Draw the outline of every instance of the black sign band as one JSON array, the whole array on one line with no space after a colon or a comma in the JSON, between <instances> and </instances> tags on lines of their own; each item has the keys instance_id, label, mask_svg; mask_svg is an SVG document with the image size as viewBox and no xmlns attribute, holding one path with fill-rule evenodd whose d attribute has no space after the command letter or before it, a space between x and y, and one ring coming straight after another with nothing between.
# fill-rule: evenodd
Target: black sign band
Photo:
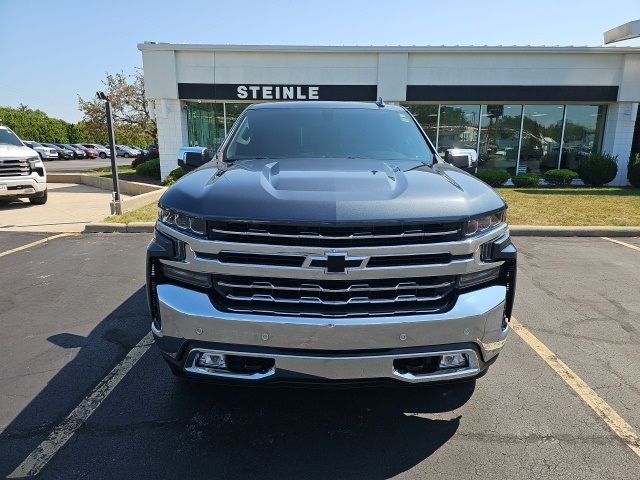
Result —
<instances>
[{"instance_id":1,"label":"black sign band","mask_svg":"<svg viewBox=\"0 0 640 480\"><path fill-rule=\"evenodd\" d=\"M408 85L406 89L406 101L436 101L441 102L450 101L489 102L523 102L550 101L565 102L569 101L592 102L617 102L618 86L595 86L575 85L571 86L563 85L559 86L549 85Z\"/></svg>"},{"instance_id":2,"label":"black sign band","mask_svg":"<svg viewBox=\"0 0 640 480\"><path fill-rule=\"evenodd\" d=\"M180 99L203 100L227 100L250 101L304 100L355 101L376 101L377 85L324 85L320 84L310 85L278 84L214 84L192 83L178 83L178 95Z\"/></svg>"}]
</instances>

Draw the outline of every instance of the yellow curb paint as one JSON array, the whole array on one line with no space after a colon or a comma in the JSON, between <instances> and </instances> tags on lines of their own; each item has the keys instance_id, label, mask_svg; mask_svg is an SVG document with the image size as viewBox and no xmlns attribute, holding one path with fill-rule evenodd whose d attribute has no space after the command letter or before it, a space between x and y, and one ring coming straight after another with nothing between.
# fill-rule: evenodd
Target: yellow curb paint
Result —
<instances>
[{"instance_id":1,"label":"yellow curb paint","mask_svg":"<svg viewBox=\"0 0 640 480\"><path fill-rule=\"evenodd\" d=\"M583 380L561 360L544 344L514 317L512 317L510 325L514 332L532 348L568 385L609 427L636 455L640 458L640 437L630 425L610 406Z\"/></svg>"},{"instance_id":2,"label":"yellow curb paint","mask_svg":"<svg viewBox=\"0 0 640 480\"><path fill-rule=\"evenodd\" d=\"M602 239L621 245L626 247L640 252L640 247L618 240L613 239L608 237L601 237Z\"/></svg>"},{"instance_id":3,"label":"yellow curb paint","mask_svg":"<svg viewBox=\"0 0 640 480\"><path fill-rule=\"evenodd\" d=\"M73 236L79 235L75 233L62 233L60 234L54 235L28 244L5 251L0 253L0 257L6 256L15 253L22 251L41 244L46 243L57 238Z\"/></svg>"}]
</instances>

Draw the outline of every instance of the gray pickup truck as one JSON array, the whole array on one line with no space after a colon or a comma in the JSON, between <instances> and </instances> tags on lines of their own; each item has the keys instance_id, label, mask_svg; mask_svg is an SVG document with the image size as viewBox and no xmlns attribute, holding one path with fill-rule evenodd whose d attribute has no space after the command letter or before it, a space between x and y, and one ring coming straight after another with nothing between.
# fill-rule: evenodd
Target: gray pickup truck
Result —
<instances>
[{"instance_id":1,"label":"gray pickup truck","mask_svg":"<svg viewBox=\"0 0 640 480\"><path fill-rule=\"evenodd\" d=\"M497 357L506 340L515 291L516 254L505 218L506 204L494 190L471 175L443 161L416 120L405 109L383 103L319 102L258 103L244 110L213 159L181 179L161 197L155 235L148 248L147 291L156 343L175 375L191 379L241 383L308 382L418 383L468 380L482 375Z\"/></svg>"}]
</instances>

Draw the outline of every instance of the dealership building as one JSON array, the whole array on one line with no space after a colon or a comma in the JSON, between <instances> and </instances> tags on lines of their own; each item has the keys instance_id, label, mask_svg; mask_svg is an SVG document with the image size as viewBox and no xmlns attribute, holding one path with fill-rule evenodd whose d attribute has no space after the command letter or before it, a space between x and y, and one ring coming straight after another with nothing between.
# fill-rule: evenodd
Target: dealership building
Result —
<instances>
[{"instance_id":1,"label":"dealership building","mask_svg":"<svg viewBox=\"0 0 640 480\"><path fill-rule=\"evenodd\" d=\"M306 46L204 45L144 42L137 47L142 51L146 93L157 121L162 177L177 167L177 150L183 146L218 147L242 110L254 102L297 100L305 101L334 100L374 102L380 96L387 103L404 105L413 113L441 153L448 148L473 148L479 152L479 168L501 168L511 172L542 172L551 168L576 168L582 156L596 151L618 156L618 174L613 184L626 185L627 163L634 141L638 143L640 121L636 121L640 99L640 47L536 47Z\"/></svg>"}]
</instances>

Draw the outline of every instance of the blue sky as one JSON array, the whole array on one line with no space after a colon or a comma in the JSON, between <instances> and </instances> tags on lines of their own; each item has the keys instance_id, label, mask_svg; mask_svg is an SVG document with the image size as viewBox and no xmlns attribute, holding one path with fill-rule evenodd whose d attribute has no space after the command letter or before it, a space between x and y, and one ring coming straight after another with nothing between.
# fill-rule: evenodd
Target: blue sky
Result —
<instances>
[{"instance_id":1,"label":"blue sky","mask_svg":"<svg viewBox=\"0 0 640 480\"><path fill-rule=\"evenodd\" d=\"M380 1L370 0L272 0L102 0L0 0L0 44L2 48L2 63L0 67L0 105L16 106L23 103L69 121L77 121L82 117L77 108L77 96L89 97L98 89L106 72L132 72L143 63L136 45L146 40L185 43L365 45L602 45L602 32L623 23L640 18L640 0L616 0L607 2L590 0L536 0L525 2L494 0L490 2L411 0ZM621 46L640 46L640 39L617 44Z\"/></svg>"}]
</instances>

